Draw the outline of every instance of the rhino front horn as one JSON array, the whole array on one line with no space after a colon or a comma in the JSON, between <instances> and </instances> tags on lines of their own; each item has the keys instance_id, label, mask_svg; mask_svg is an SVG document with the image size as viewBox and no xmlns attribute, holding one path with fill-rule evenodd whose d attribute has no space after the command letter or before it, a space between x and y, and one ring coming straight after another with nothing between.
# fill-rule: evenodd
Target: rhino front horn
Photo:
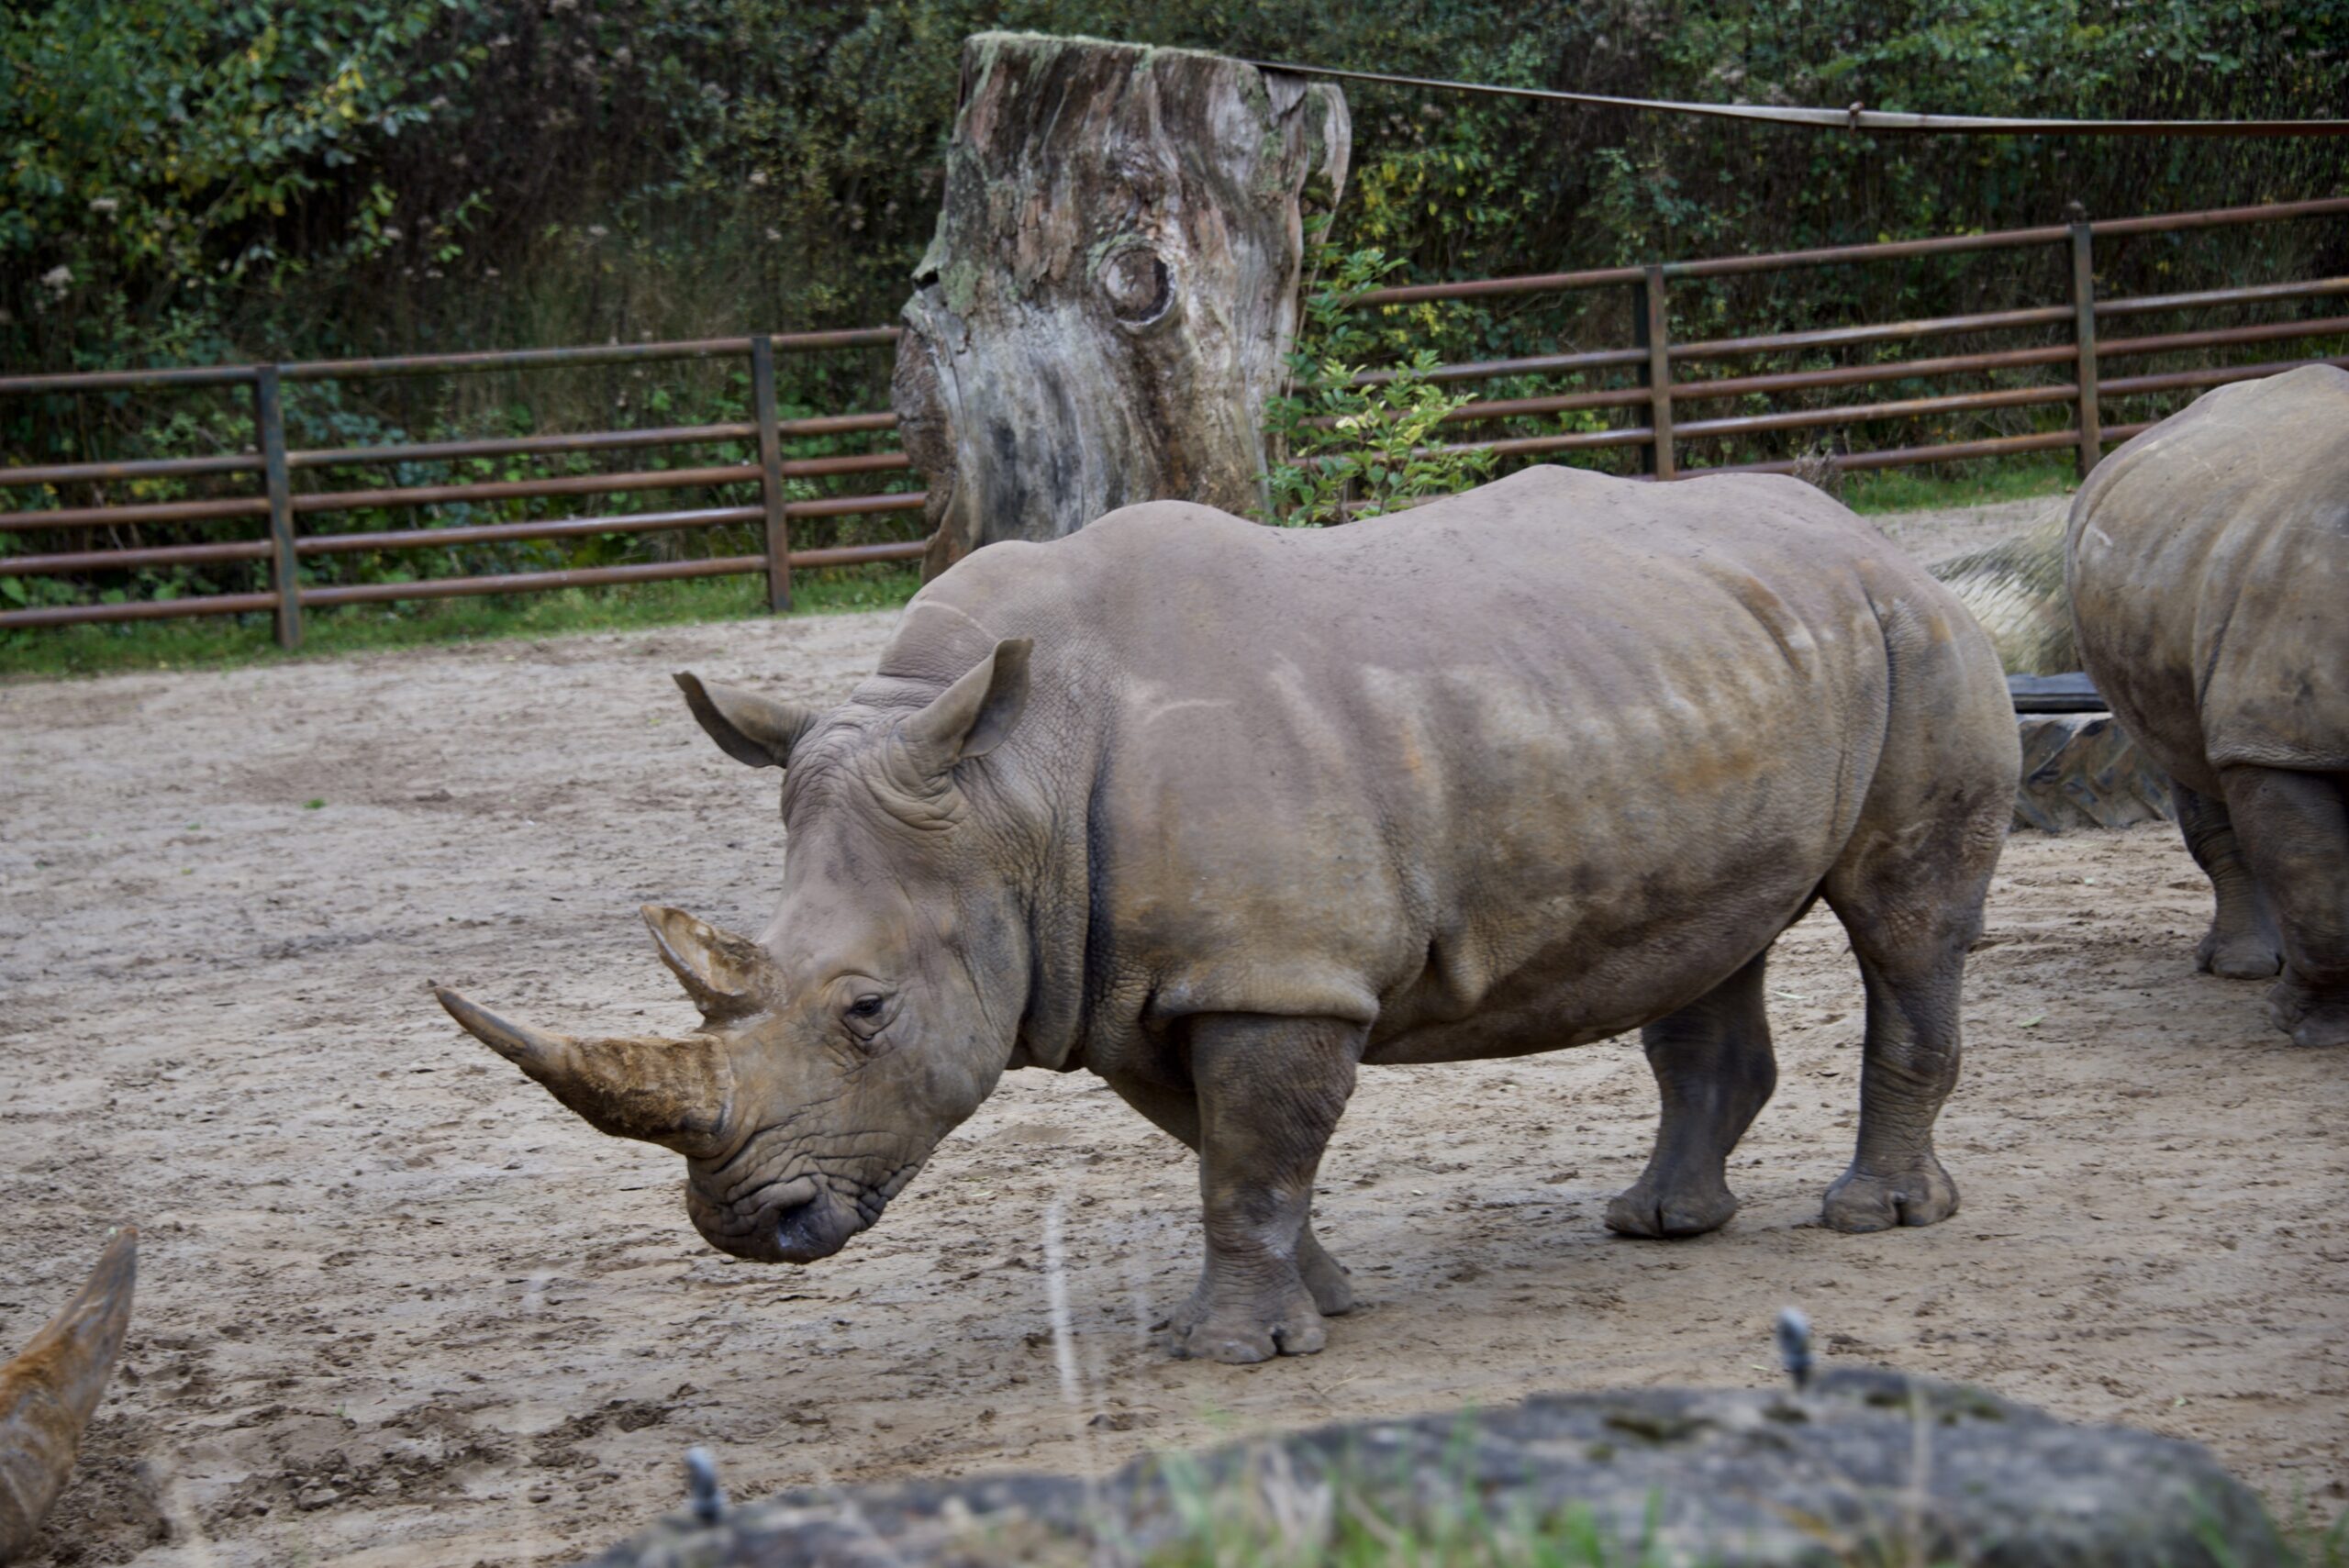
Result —
<instances>
[{"instance_id":1,"label":"rhino front horn","mask_svg":"<svg viewBox=\"0 0 2349 1568\"><path fill-rule=\"evenodd\" d=\"M81 1438L110 1377L128 1327L136 1273L137 1231L127 1226L117 1232L82 1290L0 1373L0 1563L13 1562L28 1548L72 1467Z\"/></svg>"},{"instance_id":2,"label":"rhino front horn","mask_svg":"<svg viewBox=\"0 0 2349 1568\"><path fill-rule=\"evenodd\" d=\"M518 1067L574 1112L606 1134L659 1143L689 1156L715 1153L721 1140L733 1082L723 1042L704 1034L681 1040L644 1037L579 1039L512 1023L451 989L435 987L436 998L461 1027Z\"/></svg>"}]
</instances>

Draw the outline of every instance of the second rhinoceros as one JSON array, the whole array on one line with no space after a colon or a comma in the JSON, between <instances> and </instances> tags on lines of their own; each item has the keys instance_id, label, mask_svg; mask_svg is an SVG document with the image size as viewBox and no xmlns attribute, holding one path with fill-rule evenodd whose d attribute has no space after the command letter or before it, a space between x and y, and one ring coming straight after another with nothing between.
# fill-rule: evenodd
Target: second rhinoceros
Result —
<instances>
[{"instance_id":1,"label":"second rhinoceros","mask_svg":"<svg viewBox=\"0 0 2349 1568\"><path fill-rule=\"evenodd\" d=\"M1959 1200L1932 1146L1934 1121L1959 1068L1959 984L2017 787L2017 733L1996 656L1961 605L1871 528L1798 482L1742 475L1656 486L1543 467L1409 513L1322 532L1279 531L1180 502L1127 507L1062 540L978 550L913 599L874 675L841 707L821 712L679 676L696 717L730 756L782 769L786 848L781 911L756 941L648 909L658 947L707 1018L686 1039L575 1039L521 1027L444 991L454 1018L605 1132L661 1142L688 1158L688 1212L711 1243L744 1258L808 1263L868 1227L1008 1068L1088 1069L1199 1157L1207 1246L1202 1281L1173 1324L1177 1352L1241 1362L1318 1350L1352 1293L1310 1224L1315 1173L1363 1064L1468 1062L1577 1046L1639 1028L1662 1093L1661 1131L1644 1175L1612 1203L1607 1224L1633 1236L1693 1235L1731 1217L1724 1160L1775 1087L1763 969L1774 939L1822 896L1848 929L1868 998L1856 1155L1825 1196L1826 1222L1850 1231L1942 1220Z\"/></svg>"},{"instance_id":2,"label":"second rhinoceros","mask_svg":"<svg viewBox=\"0 0 2349 1568\"><path fill-rule=\"evenodd\" d=\"M2235 979L2281 975L2270 995L2270 1019L2303 1046L2349 1045L2349 373L2326 364L2220 387L2121 447L2084 484L2069 514L2068 577L2081 659L2122 727L2170 776L2186 844L2214 886L2215 917L2197 953L2199 967Z\"/></svg>"}]
</instances>

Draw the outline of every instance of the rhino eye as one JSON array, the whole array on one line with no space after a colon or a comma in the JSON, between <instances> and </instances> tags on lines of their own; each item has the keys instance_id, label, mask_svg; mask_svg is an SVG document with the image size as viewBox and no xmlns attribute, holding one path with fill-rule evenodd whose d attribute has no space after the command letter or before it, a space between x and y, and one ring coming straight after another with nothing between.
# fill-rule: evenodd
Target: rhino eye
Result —
<instances>
[{"instance_id":1,"label":"rhino eye","mask_svg":"<svg viewBox=\"0 0 2349 1568\"><path fill-rule=\"evenodd\" d=\"M848 1017L860 1019L871 1019L880 1017L885 1003L885 998L877 994L867 994L855 999L846 1010Z\"/></svg>"},{"instance_id":2,"label":"rhino eye","mask_svg":"<svg viewBox=\"0 0 2349 1568\"><path fill-rule=\"evenodd\" d=\"M1160 254L1146 246L1135 245L1114 253L1101 264L1099 282L1114 315L1128 327L1148 326L1165 315L1173 300L1171 272Z\"/></svg>"}]
</instances>

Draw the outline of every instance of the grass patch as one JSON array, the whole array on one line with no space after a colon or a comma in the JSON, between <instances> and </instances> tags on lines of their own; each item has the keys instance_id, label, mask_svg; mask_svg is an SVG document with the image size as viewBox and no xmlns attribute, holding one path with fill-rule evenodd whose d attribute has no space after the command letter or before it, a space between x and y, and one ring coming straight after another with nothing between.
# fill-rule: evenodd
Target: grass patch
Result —
<instances>
[{"instance_id":1,"label":"grass patch","mask_svg":"<svg viewBox=\"0 0 2349 1568\"><path fill-rule=\"evenodd\" d=\"M1855 512L1865 514L1961 507L2062 495L2077 484L2076 467L2068 456L2059 460L2021 461L1990 459L1898 469L1846 473L1842 479L1842 502Z\"/></svg>"},{"instance_id":2,"label":"grass patch","mask_svg":"<svg viewBox=\"0 0 2349 1568\"><path fill-rule=\"evenodd\" d=\"M546 637L756 617L765 615L763 578L740 576L310 610L306 617L304 647L294 654L276 648L268 615L194 617L185 620L78 625L0 633L0 680L41 678L142 669L220 668L470 641ZM885 563L804 573L794 576L795 615L896 608L919 587L919 570L911 564Z\"/></svg>"}]
</instances>

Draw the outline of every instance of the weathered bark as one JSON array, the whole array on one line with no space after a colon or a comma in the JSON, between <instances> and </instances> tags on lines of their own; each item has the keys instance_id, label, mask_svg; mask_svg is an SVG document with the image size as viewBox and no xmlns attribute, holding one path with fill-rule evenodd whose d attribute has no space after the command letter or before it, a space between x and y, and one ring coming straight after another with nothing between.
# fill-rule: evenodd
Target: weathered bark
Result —
<instances>
[{"instance_id":1,"label":"weathered bark","mask_svg":"<svg viewBox=\"0 0 2349 1568\"><path fill-rule=\"evenodd\" d=\"M985 542L1060 538L1119 506L1152 499L1187 499L1245 514L1264 505L1262 417L1295 336L1305 206L1336 200L1350 152L1350 121L1340 92L1209 53L1024 35L983 34L968 39L937 233L917 272L892 391L906 446L930 487L930 575Z\"/></svg>"},{"instance_id":2,"label":"weathered bark","mask_svg":"<svg viewBox=\"0 0 2349 1568\"><path fill-rule=\"evenodd\" d=\"M2147 821L2170 819L2175 816L2168 776L2116 725L2110 712L2061 714L2031 714L2019 716L2023 760L2014 825L2053 834L2087 828L2125 828Z\"/></svg>"}]
</instances>

